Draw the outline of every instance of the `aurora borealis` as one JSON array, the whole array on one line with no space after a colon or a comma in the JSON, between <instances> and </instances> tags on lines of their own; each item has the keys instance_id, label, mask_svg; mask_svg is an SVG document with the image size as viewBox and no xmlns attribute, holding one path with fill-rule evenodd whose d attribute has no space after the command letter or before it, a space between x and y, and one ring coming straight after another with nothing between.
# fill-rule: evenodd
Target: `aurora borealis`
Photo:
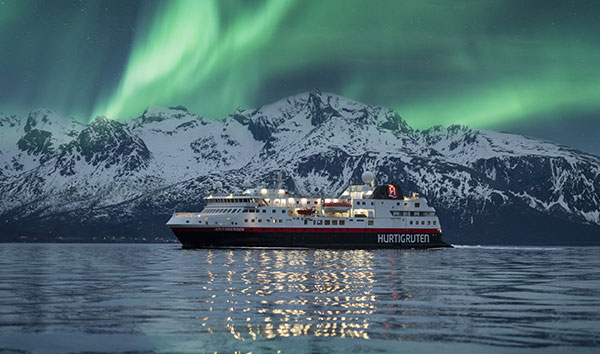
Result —
<instances>
[{"instance_id":1,"label":"aurora borealis","mask_svg":"<svg viewBox=\"0 0 600 354\"><path fill-rule=\"evenodd\" d=\"M596 1L500 1L486 0L436 1L286 0L260 1L200 0L176 1L54 1L0 0L0 112L22 114L43 106L84 121L100 114L116 120L141 114L148 105L183 105L197 114L215 118L223 117L240 107L258 107L287 96L317 88L366 103L394 108L412 126L421 129L437 124L458 124L529 134L600 154L596 136L600 128L600 3Z\"/></svg>"}]
</instances>

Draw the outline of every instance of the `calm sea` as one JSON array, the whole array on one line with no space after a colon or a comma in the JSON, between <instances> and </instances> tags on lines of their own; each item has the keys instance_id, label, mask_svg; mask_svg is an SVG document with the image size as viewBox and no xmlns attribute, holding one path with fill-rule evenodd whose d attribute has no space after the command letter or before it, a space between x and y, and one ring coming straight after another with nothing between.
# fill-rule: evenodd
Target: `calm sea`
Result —
<instances>
[{"instance_id":1,"label":"calm sea","mask_svg":"<svg viewBox=\"0 0 600 354\"><path fill-rule=\"evenodd\" d=\"M173 244L0 244L0 352L221 352L286 353L291 352L498 353L585 353L600 352L600 248L459 247L452 249L418 251L410 250L361 251L244 249L236 250L184 250Z\"/></svg>"}]
</instances>

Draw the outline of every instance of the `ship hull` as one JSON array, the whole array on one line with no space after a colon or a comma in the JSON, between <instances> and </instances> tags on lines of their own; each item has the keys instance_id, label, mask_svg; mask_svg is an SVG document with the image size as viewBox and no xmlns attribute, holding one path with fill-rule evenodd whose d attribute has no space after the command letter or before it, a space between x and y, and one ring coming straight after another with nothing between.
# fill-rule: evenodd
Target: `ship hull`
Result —
<instances>
[{"instance_id":1,"label":"ship hull","mask_svg":"<svg viewBox=\"0 0 600 354\"><path fill-rule=\"evenodd\" d=\"M237 228L207 228L171 227L172 232L176 235L184 248L260 247L312 248L349 249L393 249L412 248L419 249L453 247L442 240L440 232L428 232L424 230L384 230L380 231L364 230L325 230L295 229L286 230L282 229L257 228L253 229Z\"/></svg>"}]
</instances>

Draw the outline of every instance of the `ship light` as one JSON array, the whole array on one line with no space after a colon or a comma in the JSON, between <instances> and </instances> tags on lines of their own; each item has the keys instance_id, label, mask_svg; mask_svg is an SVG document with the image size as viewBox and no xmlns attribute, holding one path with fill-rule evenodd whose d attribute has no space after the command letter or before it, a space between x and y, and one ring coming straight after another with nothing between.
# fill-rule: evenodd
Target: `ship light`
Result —
<instances>
[{"instance_id":1,"label":"ship light","mask_svg":"<svg viewBox=\"0 0 600 354\"><path fill-rule=\"evenodd\" d=\"M285 194L285 190L281 189L279 189L278 192L278 194Z\"/></svg>"},{"instance_id":2,"label":"ship light","mask_svg":"<svg viewBox=\"0 0 600 354\"><path fill-rule=\"evenodd\" d=\"M327 198L326 200L325 198L325 203L330 203L331 201L331 199Z\"/></svg>"},{"instance_id":3,"label":"ship light","mask_svg":"<svg viewBox=\"0 0 600 354\"><path fill-rule=\"evenodd\" d=\"M339 201L336 197L334 200L333 198L333 202L336 203Z\"/></svg>"},{"instance_id":4,"label":"ship light","mask_svg":"<svg viewBox=\"0 0 600 354\"><path fill-rule=\"evenodd\" d=\"M268 191L266 190L268 189L263 189L265 188L261 189L260 193L264 195L266 195Z\"/></svg>"},{"instance_id":5,"label":"ship light","mask_svg":"<svg viewBox=\"0 0 600 354\"><path fill-rule=\"evenodd\" d=\"M366 195L372 195L373 191L370 190L366 192Z\"/></svg>"},{"instance_id":6,"label":"ship light","mask_svg":"<svg viewBox=\"0 0 600 354\"><path fill-rule=\"evenodd\" d=\"M306 204L307 203L307 199L306 198L302 198L301 201L302 204Z\"/></svg>"},{"instance_id":7,"label":"ship light","mask_svg":"<svg viewBox=\"0 0 600 354\"><path fill-rule=\"evenodd\" d=\"M225 218L228 220L231 220L231 218L229 217Z\"/></svg>"},{"instance_id":8,"label":"ship light","mask_svg":"<svg viewBox=\"0 0 600 354\"><path fill-rule=\"evenodd\" d=\"M344 191L342 195L344 196L348 196L349 194L349 192L348 191Z\"/></svg>"},{"instance_id":9,"label":"ship light","mask_svg":"<svg viewBox=\"0 0 600 354\"><path fill-rule=\"evenodd\" d=\"M292 204L293 202L294 204L294 198L288 198L288 203Z\"/></svg>"}]
</instances>

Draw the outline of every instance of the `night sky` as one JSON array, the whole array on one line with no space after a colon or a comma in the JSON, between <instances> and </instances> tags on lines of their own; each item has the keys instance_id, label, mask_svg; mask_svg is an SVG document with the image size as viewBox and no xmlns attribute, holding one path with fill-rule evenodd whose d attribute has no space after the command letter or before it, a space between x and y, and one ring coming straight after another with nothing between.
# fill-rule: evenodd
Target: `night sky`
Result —
<instances>
[{"instance_id":1,"label":"night sky","mask_svg":"<svg viewBox=\"0 0 600 354\"><path fill-rule=\"evenodd\" d=\"M468 0L365 1L337 0L210 1L206 0L174 1L48 1L0 0L0 112L23 115L42 106L85 122L99 114L118 119L140 115L148 105L183 106L200 115L217 118L226 116L238 107L257 107L284 97L317 88L370 104L392 107L415 128L422 129L435 125L464 124L474 127L519 133L550 140L600 156L600 1Z\"/></svg>"}]
</instances>

